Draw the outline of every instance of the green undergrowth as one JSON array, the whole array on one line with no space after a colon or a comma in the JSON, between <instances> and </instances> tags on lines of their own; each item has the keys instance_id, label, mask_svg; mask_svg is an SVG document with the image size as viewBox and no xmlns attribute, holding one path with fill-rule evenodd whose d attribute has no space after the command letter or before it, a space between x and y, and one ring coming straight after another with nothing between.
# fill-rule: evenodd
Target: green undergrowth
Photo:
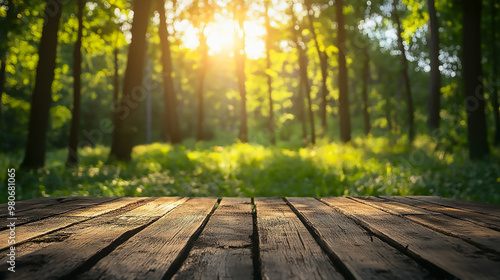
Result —
<instances>
[{"instance_id":1,"label":"green undergrowth","mask_svg":"<svg viewBox=\"0 0 500 280\"><path fill-rule=\"evenodd\" d=\"M225 146L217 146L210 143L201 143L183 146L156 143L134 147L132 162L105 164L110 148L101 146L81 149L79 153L81 161L79 168L65 168L66 150L48 152L46 168L30 172L16 171L17 193L18 200L44 196L208 196L216 197L231 196L253 197L258 196L351 196L374 195L435 195L500 204L500 168L498 153L481 162L468 161L466 152L448 153L437 151L429 138L419 137L411 148L403 143L390 143L387 138L356 139L349 144L330 143L324 142L312 147L298 148L267 147L259 145L238 143ZM22 158L22 154L4 154L0 156L1 182L6 185L7 168L18 167ZM2 203L7 199L5 190L1 195Z\"/></svg>"}]
</instances>

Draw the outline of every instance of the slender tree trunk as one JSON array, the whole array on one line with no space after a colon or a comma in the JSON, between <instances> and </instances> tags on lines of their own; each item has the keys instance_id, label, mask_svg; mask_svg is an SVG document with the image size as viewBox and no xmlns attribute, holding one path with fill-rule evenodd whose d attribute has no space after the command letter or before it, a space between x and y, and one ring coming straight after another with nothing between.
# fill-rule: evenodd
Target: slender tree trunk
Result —
<instances>
[{"instance_id":1,"label":"slender tree trunk","mask_svg":"<svg viewBox=\"0 0 500 280\"><path fill-rule=\"evenodd\" d=\"M409 138L409 142L412 143L414 139L415 135L414 126L414 109L410 83L408 72L408 62L406 56L406 52L403 43L402 32L403 32L401 24L397 10L397 5L399 2L399 0L393 0L393 13L394 19L397 25L398 45L399 49L401 53L401 62L402 66L401 70L404 84L405 88L405 93L407 101L408 124L409 128L409 132L408 134Z\"/></svg>"},{"instance_id":2,"label":"slender tree trunk","mask_svg":"<svg viewBox=\"0 0 500 280\"><path fill-rule=\"evenodd\" d=\"M83 11L85 4L85 0L77 0L77 8L78 28L77 39L74 46L73 53L73 76L74 80L73 87L73 107L69 138L68 154L66 162L66 166L76 166L78 163L78 143L79 135L80 113L81 89L81 71L82 55L81 51L83 28Z\"/></svg>"},{"instance_id":3,"label":"slender tree trunk","mask_svg":"<svg viewBox=\"0 0 500 280\"><path fill-rule=\"evenodd\" d=\"M430 20L430 28L429 53L431 62L430 63L431 68L430 77L429 91L428 126L430 130L439 128L440 118L440 102L441 74L439 68L439 29L437 16L435 7L434 0L428 0L428 8Z\"/></svg>"},{"instance_id":4,"label":"slender tree trunk","mask_svg":"<svg viewBox=\"0 0 500 280\"><path fill-rule=\"evenodd\" d=\"M114 46L114 68L113 89L113 101L112 105L113 119L113 124L115 125L118 123L119 119L119 111L116 109L119 108L119 99L120 101L119 92L119 63L118 56L119 52L118 47Z\"/></svg>"},{"instance_id":5,"label":"slender tree trunk","mask_svg":"<svg viewBox=\"0 0 500 280\"><path fill-rule=\"evenodd\" d=\"M37 68L35 85L31 101L31 109L28 130L28 135L24 159L20 168L33 169L44 166L46 146L46 134L48 126L50 108L52 103L51 92L52 83L54 78L54 72L56 65L56 60L57 44L59 24L62 12L62 5L56 1L51 4L47 4L45 8L46 19L43 26L42 35L39 46L39 59Z\"/></svg>"},{"instance_id":6,"label":"slender tree trunk","mask_svg":"<svg viewBox=\"0 0 500 280\"><path fill-rule=\"evenodd\" d=\"M131 159L131 154L138 128L137 117L137 109L145 97L145 89L142 83L143 79L145 58L147 44L146 43L146 34L151 8L151 0L135 0L133 4L134 10L134 15L131 32L132 36L132 41L129 47L126 71L125 73L122 97L118 108L115 109L119 112L118 122L115 125L110 155L110 158L122 161L127 161Z\"/></svg>"},{"instance_id":7,"label":"slender tree trunk","mask_svg":"<svg viewBox=\"0 0 500 280\"><path fill-rule=\"evenodd\" d=\"M4 90L6 75L6 65L7 61L6 59L6 55L4 55L0 60L1 65L0 68L0 129L4 128L3 127L3 107L2 99Z\"/></svg>"},{"instance_id":8,"label":"slender tree trunk","mask_svg":"<svg viewBox=\"0 0 500 280\"><path fill-rule=\"evenodd\" d=\"M311 128L311 143L314 144L316 143L315 125L314 114L312 108L312 104L309 81L307 75L307 63L306 58L304 52L304 50L300 49L299 52L299 61L301 72L302 79L302 83L305 89L307 102L308 102L308 106L309 120Z\"/></svg>"},{"instance_id":9,"label":"slender tree trunk","mask_svg":"<svg viewBox=\"0 0 500 280\"><path fill-rule=\"evenodd\" d=\"M498 69L496 35L497 29L497 25L496 21L497 11L495 5L496 0L491 0L491 25L492 61L492 74L493 78L492 81L493 85L492 90L492 104L493 108L495 129L494 136L494 145L500 147L500 118L499 103L498 94L499 80Z\"/></svg>"},{"instance_id":10,"label":"slender tree trunk","mask_svg":"<svg viewBox=\"0 0 500 280\"><path fill-rule=\"evenodd\" d=\"M268 92L269 108L269 115L268 126L270 137L270 142L273 146L276 144L275 133L274 114L272 94L272 78L270 73L266 73L267 77ZM270 21L268 13L269 5L269 1L265 1L265 12L266 42L265 40L266 48L266 66L268 71L271 71L271 65L270 50L272 46L271 31Z\"/></svg>"},{"instance_id":11,"label":"slender tree trunk","mask_svg":"<svg viewBox=\"0 0 500 280\"><path fill-rule=\"evenodd\" d=\"M344 18L343 11L343 0L336 0L336 11L338 31L337 37L338 43L339 52L338 56L339 74L338 78L339 80L339 102L340 124L340 134L342 142L349 142L351 139L351 128L349 108L348 92L347 73L346 61L345 36Z\"/></svg>"},{"instance_id":12,"label":"slender tree trunk","mask_svg":"<svg viewBox=\"0 0 500 280\"><path fill-rule=\"evenodd\" d=\"M470 159L480 159L489 154L489 148L487 140L487 133L485 113L485 102L483 94L483 90L481 60L481 17L482 1L463 1L463 74L465 94L465 102L467 114L467 122L469 149L469 153Z\"/></svg>"},{"instance_id":13,"label":"slender tree trunk","mask_svg":"<svg viewBox=\"0 0 500 280\"><path fill-rule=\"evenodd\" d=\"M163 80L165 112L165 116L167 127L167 133L170 139L171 143L176 144L182 142L182 137L177 109L177 100L172 73L173 69L172 65L172 61L168 29L166 23L166 13L164 5L165 1L163 0L158 0L157 2L159 6L158 11L160 15L160 19L159 34L162 51Z\"/></svg>"},{"instance_id":14,"label":"slender tree trunk","mask_svg":"<svg viewBox=\"0 0 500 280\"><path fill-rule=\"evenodd\" d=\"M327 126L327 101L328 91L326 82L328 74L327 72L328 68L328 57L325 51L321 50L317 37L316 31L314 27L314 22L310 0L305 1L307 12L308 10L308 16L309 26L315 45L319 58L320 62L320 66L322 78L321 83L321 101L320 108L321 130L322 128L321 134L326 136Z\"/></svg>"},{"instance_id":15,"label":"slender tree trunk","mask_svg":"<svg viewBox=\"0 0 500 280\"><path fill-rule=\"evenodd\" d=\"M204 140L204 82L206 76L206 72L208 67L208 50L207 39L203 32L205 28L203 27L200 33L200 51L202 55L201 64L199 69L198 88L198 113L197 134L196 138L198 142L199 141Z\"/></svg>"},{"instance_id":16,"label":"slender tree trunk","mask_svg":"<svg viewBox=\"0 0 500 280\"><path fill-rule=\"evenodd\" d=\"M368 109L368 89L367 91L369 76L370 71L369 66L370 58L367 50L366 49L364 50L365 54L365 58L363 72L363 86L362 90L363 108L364 121L365 135L369 134L371 129L370 120Z\"/></svg>"},{"instance_id":17,"label":"slender tree trunk","mask_svg":"<svg viewBox=\"0 0 500 280\"><path fill-rule=\"evenodd\" d=\"M307 74L307 60L303 46L299 42L302 31L299 25L299 29L295 29L295 24L298 24L293 9L294 5L292 1L291 9L292 21L293 24L292 28L293 36L293 40L298 52L300 76L301 81L306 93L306 98L308 102L308 106L309 120L311 128L311 143L315 144L316 140L315 127L314 114L312 109L312 105L309 82Z\"/></svg>"},{"instance_id":18,"label":"slender tree trunk","mask_svg":"<svg viewBox=\"0 0 500 280\"><path fill-rule=\"evenodd\" d=\"M146 105L146 117L146 144L150 144L152 140L152 112L151 95L151 91L150 87L146 87ZM151 71L150 67L149 60L147 57L145 62L146 66L146 75L147 75L152 72Z\"/></svg>"},{"instance_id":19,"label":"slender tree trunk","mask_svg":"<svg viewBox=\"0 0 500 280\"><path fill-rule=\"evenodd\" d=\"M304 143L307 139L307 127L305 115L304 92L304 82L302 78L302 75L300 75L299 82L299 89L298 87L299 93L299 118L301 122L302 134L302 139Z\"/></svg>"},{"instance_id":20,"label":"slender tree trunk","mask_svg":"<svg viewBox=\"0 0 500 280\"><path fill-rule=\"evenodd\" d=\"M243 24L245 20L245 7L244 9L245 1L239 1L238 6L235 10L235 20L238 24L237 29L235 26L235 35L236 41L234 54L236 62L236 69L238 81L238 86L240 94L241 100L241 110L240 129L239 138L241 142L248 142L247 112L246 107L246 89L245 84L246 80L245 71L245 62L246 58L245 49L245 33Z\"/></svg>"}]
</instances>

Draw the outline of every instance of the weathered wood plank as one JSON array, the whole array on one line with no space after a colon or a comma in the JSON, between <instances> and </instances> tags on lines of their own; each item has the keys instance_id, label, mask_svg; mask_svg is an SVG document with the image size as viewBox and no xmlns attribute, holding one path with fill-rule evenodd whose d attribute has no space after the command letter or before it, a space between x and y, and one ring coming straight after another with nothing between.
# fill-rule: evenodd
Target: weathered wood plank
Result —
<instances>
[{"instance_id":1,"label":"weathered wood plank","mask_svg":"<svg viewBox=\"0 0 500 280\"><path fill-rule=\"evenodd\" d=\"M418 199L412 199L411 197L399 196L382 196L382 198L400 202L406 204L442 214L459 219L466 220L481 226L491 228L500 231L500 217L492 216L487 214L483 214L469 210L461 209L433 203Z\"/></svg>"},{"instance_id":2,"label":"weathered wood plank","mask_svg":"<svg viewBox=\"0 0 500 280\"><path fill-rule=\"evenodd\" d=\"M35 208L27 211L22 212L15 216L17 218L16 222L15 222L17 226L31 222L47 218L55 215L59 215L69 211L94 205L118 199L114 197L89 197L85 199L80 199L72 200L65 202L64 201L47 207L43 205L39 205ZM7 226L1 225L0 230L6 230Z\"/></svg>"},{"instance_id":3,"label":"weathered wood plank","mask_svg":"<svg viewBox=\"0 0 500 280\"><path fill-rule=\"evenodd\" d=\"M299 219L282 199L274 198L256 198L254 201L256 209L261 265L261 273L263 279L342 279L344 278L335 268L327 255L322 250Z\"/></svg>"},{"instance_id":4,"label":"weathered wood plank","mask_svg":"<svg viewBox=\"0 0 500 280\"><path fill-rule=\"evenodd\" d=\"M7 273L7 264L0 264L0 278L9 279L26 279L33 278L35 274L37 279L53 279L66 277L76 270L80 269L109 251L113 249L138 231L155 221L185 201L184 199L174 198L160 198L118 216L110 215L103 215L78 225L81 230L61 242L55 242L49 246L30 254L19 257L16 261L16 267L20 268L14 273ZM136 247L131 253L135 253L141 247Z\"/></svg>"},{"instance_id":5,"label":"weathered wood plank","mask_svg":"<svg viewBox=\"0 0 500 280\"><path fill-rule=\"evenodd\" d=\"M286 198L290 203L309 225L327 248L349 271L353 279L429 279L430 273L424 269L411 259L375 236L363 229L353 221L337 211L313 198Z\"/></svg>"},{"instance_id":6,"label":"weathered wood plank","mask_svg":"<svg viewBox=\"0 0 500 280\"><path fill-rule=\"evenodd\" d=\"M16 201L15 208L15 213L17 217L22 213L29 210L38 209L46 207L55 207L62 203L66 203L79 200L84 201L90 199L90 197L72 197L67 196L63 197L42 197L28 200ZM0 219L10 217L4 210L0 215ZM7 209L7 204L5 203L0 205L0 209Z\"/></svg>"},{"instance_id":7,"label":"weathered wood plank","mask_svg":"<svg viewBox=\"0 0 500 280\"><path fill-rule=\"evenodd\" d=\"M208 217L214 206L217 201L215 198L192 198L167 215L158 220L131 238L102 259L89 270L76 279L162 279L169 268L179 256L187 245L191 238L201 227L203 223Z\"/></svg>"},{"instance_id":8,"label":"weathered wood plank","mask_svg":"<svg viewBox=\"0 0 500 280\"><path fill-rule=\"evenodd\" d=\"M253 232L253 222L251 204L250 198L224 198L217 208L200 236L195 243L186 260L178 272L174 275L173 279L253 279L252 248L251 236Z\"/></svg>"},{"instance_id":9,"label":"weathered wood plank","mask_svg":"<svg viewBox=\"0 0 500 280\"><path fill-rule=\"evenodd\" d=\"M51 203L58 202L68 201L73 200L79 198L77 197L73 197L65 196L63 197L40 197L32 199L16 201L15 202L19 208L18 210L16 206L16 212L24 211L27 208L33 205L47 205ZM6 209L8 205L7 203L4 203L0 204L0 209ZM4 215L3 213L2 216Z\"/></svg>"},{"instance_id":10,"label":"weathered wood plank","mask_svg":"<svg viewBox=\"0 0 500 280\"><path fill-rule=\"evenodd\" d=\"M16 243L17 245L31 239L51 232L74 224L79 223L128 205L146 199L144 198L121 198L105 203L91 206L86 208L70 211L60 215L52 216L40 221L36 221L19 226L16 226ZM0 250L8 248L11 244L8 243L8 239L10 231L0 231Z\"/></svg>"},{"instance_id":11,"label":"weathered wood plank","mask_svg":"<svg viewBox=\"0 0 500 280\"><path fill-rule=\"evenodd\" d=\"M410 198L420 200L437 204L450 207L455 208L473 211L479 213L500 217L500 206L498 205L476 202L468 201L464 200L460 200L435 196L410 196Z\"/></svg>"},{"instance_id":12,"label":"weathered wood plank","mask_svg":"<svg viewBox=\"0 0 500 280\"><path fill-rule=\"evenodd\" d=\"M485 250L500 254L500 232L474 224L470 222L443 215L443 214L422 209L398 202L375 197L364 197L360 198L352 198L356 200L367 204L396 215L400 215L407 219L448 235L457 237L482 249ZM407 214L408 210L425 211L421 214Z\"/></svg>"},{"instance_id":13,"label":"weathered wood plank","mask_svg":"<svg viewBox=\"0 0 500 280\"><path fill-rule=\"evenodd\" d=\"M460 239L444 235L423 226L375 208L347 198L322 198L321 200L355 220L385 241L396 247L410 256L419 262L438 272L444 273L448 277L457 277L463 279L497 279L500 272L500 267L498 264L498 257L489 253L479 250L474 246Z\"/></svg>"},{"instance_id":14,"label":"weathered wood plank","mask_svg":"<svg viewBox=\"0 0 500 280\"><path fill-rule=\"evenodd\" d=\"M75 236L81 232L92 226L92 221L86 221L74 224L31 239L21 244L17 243L16 246L16 257L20 257L42 249L56 243L61 242L70 237ZM137 199L144 199L134 203L130 203L125 206L107 213L102 214L98 217L94 218L96 222L102 217L118 216L141 206L152 201L157 198L145 197ZM7 249L5 250L0 250L0 263L4 263L7 259L6 254L10 251ZM17 233L16 239L20 236ZM115 202L113 201L109 203ZM39 222L45 221L43 220Z\"/></svg>"}]
</instances>

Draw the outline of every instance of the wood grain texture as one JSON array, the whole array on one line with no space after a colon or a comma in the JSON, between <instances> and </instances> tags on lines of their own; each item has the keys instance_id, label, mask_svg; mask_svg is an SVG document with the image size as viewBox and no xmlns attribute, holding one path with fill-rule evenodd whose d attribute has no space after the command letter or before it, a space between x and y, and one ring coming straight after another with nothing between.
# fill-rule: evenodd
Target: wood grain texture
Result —
<instances>
[{"instance_id":1,"label":"wood grain texture","mask_svg":"<svg viewBox=\"0 0 500 280\"><path fill-rule=\"evenodd\" d=\"M410 198L424 201L445 206L472 211L488 215L495 216L500 218L500 206L498 205L477 202L447 198L444 198L436 196L410 196Z\"/></svg>"},{"instance_id":2,"label":"wood grain texture","mask_svg":"<svg viewBox=\"0 0 500 280\"><path fill-rule=\"evenodd\" d=\"M419 199L411 197L396 197L390 196L388 197L384 197L382 198L392 199L398 201L398 199L402 199L406 204L422 208L431 211L437 212L453 217L469 221L479 225L500 231L500 217L492 215L481 213L482 212L488 212L488 210L475 207L477 211L470 210L463 208L456 208L461 205L451 202L446 199L440 204L436 203L439 201L431 202L425 201L425 197L415 197ZM491 205L487 204L491 209Z\"/></svg>"},{"instance_id":3,"label":"wood grain texture","mask_svg":"<svg viewBox=\"0 0 500 280\"><path fill-rule=\"evenodd\" d=\"M131 203L135 203L146 198L121 198L119 199L101 204L93 205L87 208L79 209L67 212L60 215L52 216L42 220L29 223L16 227L16 243L17 245L30 239L44 235L56 230L73 225L74 224L88 220L100 215L104 214L125 206ZM0 231L0 251L11 246L8 242L8 238L10 231L6 230L4 231Z\"/></svg>"},{"instance_id":4,"label":"wood grain texture","mask_svg":"<svg viewBox=\"0 0 500 280\"><path fill-rule=\"evenodd\" d=\"M179 271L174 275L174 279L253 279L252 248L251 236L253 232L253 224L251 202L250 198L224 198L221 202L198 239L190 252L188 257Z\"/></svg>"},{"instance_id":5,"label":"wood grain texture","mask_svg":"<svg viewBox=\"0 0 500 280\"><path fill-rule=\"evenodd\" d=\"M80 230L76 233L60 242L56 242L40 250L16 259L16 264L20 269L14 273L7 273L7 268L6 264L0 265L0 278L9 279L28 279L36 276L37 279L54 279L64 277L82 266L91 258L97 258L115 243L128 238L135 233L134 230L137 230L155 221L182 203L185 199L173 198L158 198L158 199L120 215L103 215L80 224Z\"/></svg>"},{"instance_id":6,"label":"wood grain texture","mask_svg":"<svg viewBox=\"0 0 500 280\"><path fill-rule=\"evenodd\" d=\"M314 230L315 232L328 248L345 266L350 272L354 279L429 279L429 272L419 266L416 262L381 240L377 237L363 229L349 218L313 198L286 198L290 203Z\"/></svg>"},{"instance_id":7,"label":"wood grain texture","mask_svg":"<svg viewBox=\"0 0 500 280\"><path fill-rule=\"evenodd\" d=\"M34 238L20 244L16 244L16 257L18 258L42 249L56 243L61 242L70 237L75 236L89 227L92 226L91 221L83 222L74 224ZM100 216L118 216L132 210L156 199L157 198L150 198L147 197L143 198L133 198L136 199L140 199L138 202L130 203L125 206L103 214ZM0 250L0 263L4 263L7 259L7 254L9 250Z\"/></svg>"},{"instance_id":8,"label":"wood grain texture","mask_svg":"<svg viewBox=\"0 0 500 280\"><path fill-rule=\"evenodd\" d=\"M427 211L422 215L403 215L406 218L448 235L454 236L462 239L482 249L496 253L500 255L500 232L477 224L466 220L448 216L441 213L428 210L424 210L425 208L420 210ZM419 208L412 206L416 200L402 198L396 199L384 199L372 197L365 197L356 199L387 211L392 212L397 215L401 215L400 211L394 208L395 207L406 206L408 209L421 209ZM438 208L446 208L446 207L435 205ZM416 205L423 202L416 201Z\"/></svg>"},{"instance_id":9,"label":"wood grain texture","mask_svg":"<svg viewBox=\"0 0 500 280\"><path fill-rule=\"evenodd\" d=\"M261 264L262 279L343 279L344 277L336 270L328 257L322 250L299 219L282 199L276 198L257 198L254 200L257 216L257 225L259 236L259 244Z\"/></svg>"},{"instance_id":10,"label":"wood grain texture","mask_svg":"<svg viewBox=\"0 0 500 280\"><path fill-rule=\"evenodd\" d=\"M94 205L114 200L118 198L102 197L88 197L84 199L77 199L68 201L64 200L59 201L55 204L48 206L41 204L37 204L36 208L35 208L16 214L16 225L20 225L39 220L44 219L51 216L58 215L62 214L69 211ZM1 226L0 230L5 230L8 228L5 226Z\"/></svg>"},{"instance_id":11,"label":"wood grain texture","mask_svg":"<svg viewBox=\"0 0 500 280\"><path fill-rule=\"evenodd\" d=\"M413 258L428 265L432 264L430 268L435 269L461 279L477 279L480 272L482 279L497 279L500 272L500 267L498 264L498 257L480 250L472 245L460 239L444 235L421 225L415 223L359 202L346 198L322 198L321 200L350 217L354 219L360 224L367 228L385 241L405 252Z\"/></svg>"},{"instance_id":12,"label":"wood grain texture","mask_svg":"<svg viewBox=\"0 0 500 280\"><path fill-rule=\"evenodd\" d=\"M180 206L167 215L161 218L135 235L117 248L101 260L85 273L79 276L78 279L162 279L168 269L188 243L192 235L200 228L202 224L214 207L218 199L212 198L191 198Z\"/></svg>"},{"instance_id":13,"label":"wood grain texture","mask_svg":"<svg viewBox=\"0 0 500 280\"><path fill-rule=\"evenodd\" d=\"M18 213L37 208L40 208L40 206L46 207L61 203L78 200L84 200L89 198L87 197L73 197L66 196L62 197L41 197L33 199L27 200L16 201L15 208L15 212ZM0 204L0 209L7 209L7 203L2 203L4 204ZM0 214L0 218L4 218L9 216L5 213Z\"/></svg>"}]
</instances>

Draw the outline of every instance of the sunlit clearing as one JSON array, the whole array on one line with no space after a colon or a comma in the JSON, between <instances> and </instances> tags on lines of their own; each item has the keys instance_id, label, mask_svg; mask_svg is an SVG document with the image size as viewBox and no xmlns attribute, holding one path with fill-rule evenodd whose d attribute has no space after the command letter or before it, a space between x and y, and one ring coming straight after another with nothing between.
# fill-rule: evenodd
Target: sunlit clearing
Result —
<instances>
[{"instance_id":1,"label":"sunlit clearing","mask_svg":"<svg viewBox=\"0 0 500 280\"><path fill-rule=\"evenodd\" d=\"M207 24L204 34L207 38L207 43L210 55L226 53L232 57L234 50L234 44L235 40L234 35L234 20L220 16L215 16L216 20ZM265 44L263 40L266 33L265 27L255 22L247 21L244 24L246 38L245 43L245 49L248 59L257 59L265 56ZM198 28L193 27L189 21L185 20L176 24L176 29L183 32L183 47L194 49L198 48L199 44L199 38L198 33L200 32Z\"/></svg>"}]
</instances>

